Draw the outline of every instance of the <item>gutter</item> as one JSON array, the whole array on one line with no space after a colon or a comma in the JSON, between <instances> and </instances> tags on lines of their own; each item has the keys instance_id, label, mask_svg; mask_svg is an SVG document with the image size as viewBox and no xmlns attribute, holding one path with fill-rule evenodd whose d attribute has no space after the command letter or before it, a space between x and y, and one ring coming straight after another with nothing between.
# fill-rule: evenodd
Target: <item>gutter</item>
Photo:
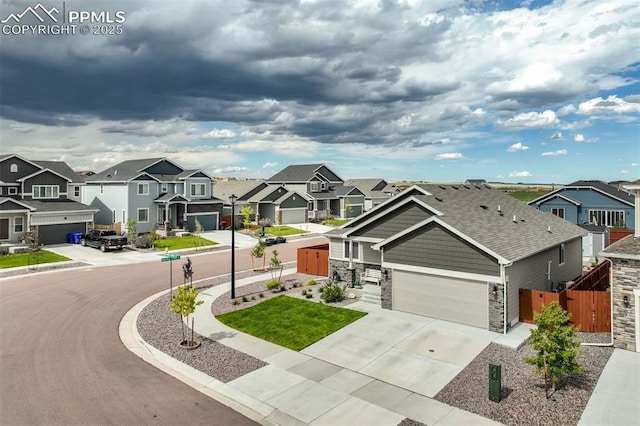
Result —
<instances>
[{"instance_id":1,"label":"gutter","mask_svg":"<svg viewBox=\"0 0 640 426\"><path fill-rule=\"evenodd\" d=\"M611 333L610 331L611 338L609 343L581 343L580 347L581 346L607 347L613 347L613 265L611 260L607 258L603 259L610 263L610 304L611 302L610 311L610 315Z\"/></svg>"}]
</instances>

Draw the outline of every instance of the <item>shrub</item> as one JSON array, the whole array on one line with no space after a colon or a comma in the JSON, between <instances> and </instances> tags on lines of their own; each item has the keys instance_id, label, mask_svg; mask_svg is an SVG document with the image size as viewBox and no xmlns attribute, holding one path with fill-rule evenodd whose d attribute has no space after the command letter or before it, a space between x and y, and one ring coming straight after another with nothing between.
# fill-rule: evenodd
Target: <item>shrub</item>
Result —
<instances>
[{"instance_id":1,"label":"shrub","mask_svg":"<svg viewBox=\"0 0 640 426\"><path fill-rule=\"evenodd\" d=\"M135 242L134 244L136 248L150 248L152 244L152 238L147 234L143 235L141 235L137 237L136 236Z\"/></svg>"},{"instance_id":2,"label":"shrub","mask_svg":"<svg viewBox=\"0 0 640 426\"><path fill-rule=\"evenodd\" d=\"M313 294L311 293L307 293L306 296L307 299L309 299L313 297Z\"/></svg>"},{"instance_id":3,"label":"shrub","mask_svg":"<svg viewBox=\"0 0 640 426\"><path fill-rule=\"evenodd\" d=\"M312 293L313 292L313 288L312 290L311 288L307 290L308 293Z\"/></svg>"},{"instance_id":4,"label":"shrub","mask_svg":"<svg viewBox=\"0 0 640 426\"><path fill-rule=\"evenodd\" d=\"M248 302L248 298L245 296L242 297L242 302L244 303Z\"/></svg>"},{"instance_id":5,"label":"shrub","mask_svg":"<svg viewBox=\"0 0 640 426\"><path fill-rule=\"evenodd\" d=\"M256 297L254 296L252 296L251 300L254 301L256 300Z\"/></svg>"},{"instance_id":6,"label":"shrub","mask_svg":"<svg viewBox=\"0 0 640 426\"><path fill-rule=\"evenodd\" d=\"M304 296L308 295L307 294L307 291L305 290L303 290L301 294Z\"/></svg>"},{"instance_id":7,"label":"shrub","mask_svg":"<svg viewBox=\"0 0 640 426\"><path fill-rule=\"evenodd\" d=\"M323 286L321 290L321 299L327 303L333 303L343 301L345 296L346 286L341 286L337 283L329 282Z\"/></svg>"},{"instance_id":8,"label":"shrub","mask_svg":"<svg viewBox=\"0 0 640 426\"><path fill-rule=\"evenodd\" d=\"M306 283L307 286L312 286L316 284L316 280L314 279L309 279Z\"/></svg>"},{"instance_id":9,"label":"shrub","mask_svg":"<svg viewBox=\"0 0 640 426\"><path fill-rule=\"evenodd\" d=\"M232 305L238 305L240 302L237 300L233 300Z\"/></svg>"},{"instance_id":10,"label":"shrub","mask_svg":"<svg viewBox=\"0 0 640 426\"><path fill-rule=\"evenodd\" d=\"M281 289L281 281L279 280L275 280L275 279L267 282L266 285L267 289L271 290L271 291L275 292Z\"/></svg>"},{"instance_id":11,"label":"shrub","mask_svg":"<svg viewBox=\"0 0 640 426\"><path fill-rule=\"evenodd\" d=\"M262 298L264 298L264 294L263 293L259 293L259 297Z\"/></svg>"},{"instance_id":12,"label":"shrub","mask_svg":"<svg viewBox=\"0 0 640 426\"><path fill-rule=\"evenodd\" d=\"M536 312L533 317L538 328L530 330L531 336L527 343L536 353L534 357L525 358L525 362L534 366L537 374L544 373L546 398L549 398L546 378L550 377L552 390L555 391L561 376L571 374L582 374L583 370L576 360L579 353L580 342L576 340L577 328L567 324L571 317L562 307L559 303L554 301L542 309L540 313Z\"/></svg>"}]
</instances>

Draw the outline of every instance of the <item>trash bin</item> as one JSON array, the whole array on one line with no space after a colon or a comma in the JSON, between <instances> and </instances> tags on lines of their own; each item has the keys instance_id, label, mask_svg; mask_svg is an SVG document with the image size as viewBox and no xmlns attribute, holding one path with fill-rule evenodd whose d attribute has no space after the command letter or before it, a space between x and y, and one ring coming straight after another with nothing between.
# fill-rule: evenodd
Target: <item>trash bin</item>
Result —
<instances>
[{"instance_id":1,"label":"trash bin","mask_svg":"<svg viewBox=\"0 0 640 426\"><path fill-rule=\"evenodd\" d=\"M83 234L82 232L76 232L74 233L73 234L73 243L76 244L80 244L81 240L81 238Z\"/></svg>"},{"instance_id":2,"label":"trash bin","mask_svg":"<svg viewBox=\"0 0 640 426\"><path fill-rule=\"evenodd\" d=\"M68 233L67 238L68 243L70 244L74 244L74 233Z\"/></svg>"}]
</instances>

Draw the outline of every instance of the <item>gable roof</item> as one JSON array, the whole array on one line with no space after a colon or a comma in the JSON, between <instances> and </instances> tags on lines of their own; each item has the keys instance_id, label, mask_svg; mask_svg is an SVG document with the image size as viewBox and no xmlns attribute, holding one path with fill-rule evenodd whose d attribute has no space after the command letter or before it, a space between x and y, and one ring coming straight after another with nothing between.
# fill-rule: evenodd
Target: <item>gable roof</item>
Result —
<instances>
[{"instance_id":1,"label":"gable roof","mask_svg":"<svg viewBox=\"0 0 640 426\"><path fill-rule=\"evenodd\" d=\"M398 206L411 202L427 206L430 210L439 212L434 218L415 224L415 231L433 220L450 229L455 229L458 234L472 244L483 249L488 253L507 261L512 262L553 247L586 234L585 230L550 213L546 213L532 207L498 190L494 190L485 186L459 185L426 185L415 185L376 207L348 224L330 234L344 236L348 235L353 227L375 222L378 218L392 213ZM391 237L384 242L381 246L391 241Z\"/></svg>"},{"instance_id":2,"label":"gable roof","mask_svg":"<svg viewBox=\"0 0 640 426\"><path fill-rule=\"evenodd\" d=\"M387 183L383 178L364 178L362 179L350 179L344 182L346 186L355 186L367 198L388 198L390 193L396 193L400 192L399 188L392 184Z\"/></svg>"},{"instance_id":3,"label":"gable roof","mask_svg":"<svg viewBox=\"0 0 640 426\"><path fill-rule=\"evenodd\" d=\"M536 204L538 205L545 202L550 199L555 195L567 189L582 189L593 190L603 194L620 202L632 206L634 205L634 199L633 195L626 191L598 180L579 180L544 195L528 202L529 205Z\"/></svg>"},{"instance_id":4,"label":"gable roof","mask_svg":"<svg viewBox=\"0 0 640 426\"><path fill-rule=\"evenodd\" d=\"M135 178L146 168L164 159L162 158L153 158L151 159L144 159L126 160L111 167L105 170L88 177L84 180L87 182L126 182Z\"/></svg>"},{"instance_id":5,"label":"gable roof","mask_svg":"<svg viewBox=\"0 0 640 426\"><path fill-rule=\"evenodd\" d=\"M268 179L267 182L278 183L305 183L313 178L317 174L320 169L325 168L338 179L344 181L339 177L324 164L299 164L297 165L290 165L285 168ZM333 180L329 179L327 180L331 181Z\"/></svg>"},{"instance_id":6,"label":"gable roof","mask_svg":"<svg viewBox=\"0 0 640 426\"><path fill-rule=\"evenodd\" d=\"M245 196L260 185L264 184L264 181L260 180L230 180L226 181L215 181L213 185L213 195L227 203L229 203L229 198L232 194L237 196L239 201L244 201Z\"/></svg>"}]
</instances>

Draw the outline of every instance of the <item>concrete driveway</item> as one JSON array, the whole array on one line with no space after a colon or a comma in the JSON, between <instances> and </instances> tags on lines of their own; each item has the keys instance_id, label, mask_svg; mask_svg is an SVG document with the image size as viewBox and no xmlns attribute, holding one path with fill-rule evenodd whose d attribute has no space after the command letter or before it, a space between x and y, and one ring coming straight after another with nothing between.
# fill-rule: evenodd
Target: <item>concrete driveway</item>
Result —
<instances>
[{"instance_id":1,"label":"concrete driveway","mask_svg":"<svg viewBox=\"0 0 640 426\"><path fill-rule=\"evenodd\" d=\"M475 358L487 345L501 335L472 327L395 311L389 311L361 302L349 306L355 309L369 311L368 315L303 350L302 353L428 397L433 397Z\"/></svg>"}]
</instances>

